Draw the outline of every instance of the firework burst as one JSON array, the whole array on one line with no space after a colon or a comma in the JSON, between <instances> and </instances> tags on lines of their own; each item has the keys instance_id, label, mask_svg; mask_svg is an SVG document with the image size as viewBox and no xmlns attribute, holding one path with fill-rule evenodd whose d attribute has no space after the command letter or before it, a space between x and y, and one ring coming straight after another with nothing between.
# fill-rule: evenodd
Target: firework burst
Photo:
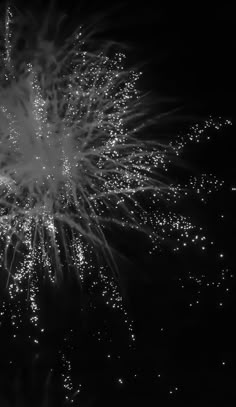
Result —
<instances>
[{"instance_id":1,"label":"firework burst","mask_svg":"<svg viewBox=\"0 0 236 407\"><path fill-rule=\"evenodd\" d=\"M57 35L60 22L51 30L50 12L45 19L25 17L9 6L6 11L4 21L0 26L0 239L1 278L6 270L8 291L6 300L1 301L0 325L10 323L12 344L16 347L27 330L27 343L31 348L35 365L39 357L45 331L42 315L41 281L50 281L53 285L70 271L75 271L85 295L80 304L84 319L91 314L95 320L97 292L112 315L121 316L120 321L129 338L129 349L135 349L135 334L117 283L119 275L113 248L107 232L117 227L146 233L151 242L150 255L167 247L177 255L191 246L195 246L203 252L208 252L214 242L206 237L204 228L194 225L192 219L178 211L183 199L199 198L205 204L208 196L225 185L213 174L191 175L187 182L175 185L168 181L168 169L172 158L178 162L186 147L194 143L200 144L210 139L210 130L218 130L232 123L228 120L210 118L190 128L187 134L181 135L167 145L152 139L146 140L150 123L156 125L156 120L147 120L146 98L136 89L141 72L125 69L125 55L121 52L113 52L113 44L98 43L87 28L80 27L62 41ZM61 364L62 379L66 402L72 402L81 390L81 384L73 386L73 355L70 346L75 334L71 329L66 334L59 352L55 351ZM189 280L199 287L211 285L206 275L189 270ZM102 323L92 334L99 344L102 339L110 345L110 337ZM229 269L223 268L214 284L218 287L223 279L226 283L232 276ZM199 305L200 290L196 298L188 306ZM109 351L106 355L107 360L120 357ZM52 368L47 377L47 386L54 374ZM180 284L183 289L187 278L180 276ZM116 382L123 386L124 379L118 376ZM10 357L9 365L14 367L17 363ZM135 255L139 259L136 244ZM220 261L224 255L220 252Z\"/></svg>"},{"instance_id":2,"label":"firework burst","mask_svg":"<svg viewBox=\"0 0 236 407\"><path fill-rule=\"evenodd\" d=\"M27 21L23 21L8 6L2 32L1 45L3 49L0 71L1 78L0 89L0 225L2 252L1 256L4 269L15 276L15 281L29 275L38 262L53 280L62 275L62 263L75 267L79 275L88 245L93 248L95 255L101 252L113 271L117 271L111 248L105 237L105 228L112 224L144 230L139 217L141 194L149 190L160 193L165 187L163 174L167 159L167 147L152 141L146 141L143 136L145 106L143 99L135 87L141 73L124 70L125 55L119 51L109 58L106 45L96 52L92 50L90 36L84 35L81 27L61 44L48 38L45 26L37 32ZM15 259L17 251L24 255L17 266ZM20 271L12 273L17 267Z\"/></svg>"}]
</instances>

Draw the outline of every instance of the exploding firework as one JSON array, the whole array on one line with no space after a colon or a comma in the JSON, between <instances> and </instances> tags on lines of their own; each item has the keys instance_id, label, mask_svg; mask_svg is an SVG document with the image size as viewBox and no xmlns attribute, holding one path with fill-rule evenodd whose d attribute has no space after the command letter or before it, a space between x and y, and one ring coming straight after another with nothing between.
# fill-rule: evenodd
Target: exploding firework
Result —
<instances>
[{"instance_id":1,"label":"exploding firework","mask_svg":"<svg viewBox=\"0 0 236 407\"><path fill-rule=\"evenodd\" d=\"M52 281L62 276L63 264L74 268L83 280L83 266L89 246L96 256L101 252L113 271L117 272L112 250L105 236L105 229L113 224L144 231L139 215L141 210L140 196L148 190L160 193L165 187L163 174L167 159L167 147L152 141L146 141L143 135L145 112L143 99L135 87L141 73L124 69L125 54L118 52L111 57L105 46L97 51L92 49L90 36L84 34L81 27L61 44L49 38L45 25L37 31L28 21L23 21L8 6L2 31L1 45L3 49L0 67L0 214L1 252L2 266L18 286L25 278L29 279L38 263Z\"/></svg>"},{"instance_id":2,"label":"exploding firework","mask_svg":"<svg viewBox=\"0 0 236 407\"><path fill-rule=\"evenodd\" d=\"M197 246L205 253L213 243L205 235L205 229L194 225L191 218L178 212L178 205L184 197L198 196L204 203L210 194L222 187L223 183L213 175L192 176L183 186L166 182L171 155L179 158L187 144L200 143L209 139L208 129L219 129L224 125L229 125L231 121L208 119L202 124L195 125L168 146L152 140L147 141L148 127L145 99L137 90L137 83L141 74L135 70L125 70L125 55L121 52L112 53L113 47L103 43L99 45L82 26L63 41L48 33L56 30L49 30L48 15L45 24L37 23L8 7L1 29L0 92L0 252L2 269L7 271L8 300L2 302L1 322L9 317L14 347L27 330L27 341L32 347L35 360L39 357L41 343L45 329L40 317L39 289L42 276L53 283L70 271L75 271L82 287L89 285L90 296L95 298L98 291L104 304L115 313L122 315L122 327L127 326L130 349L135 341L135 335L115 279L110 270L119 275L107 231L116 227L144 232L152 242L149 254L171 242L170 248L177 254L190 246ZM73 357L68 345L72 341L73 333L68 332L59 353L66 401L73 400L76 394L73 382ZM190 271L189 280L201 287L210 285L207 276ZM95 340L111 342L105 327L101 324L92 334ZM231 275L229 269L223 269L215 283L217 287ZM87 314L94 312L95 300L83 307ZM199 290L197 297L190 305L199 304ZM181 275L180 282L183 289L186 283ZM108 264L108 268L102 263L100 255ZM106 359L116 357L107 352ZM27 317L31 326L24 327ZM123 386L123 380L119 377L116 381ZM16 365L11 355L10 366ZM81 385L76 385L77 393Z\"/></svg>"}]
</instances>

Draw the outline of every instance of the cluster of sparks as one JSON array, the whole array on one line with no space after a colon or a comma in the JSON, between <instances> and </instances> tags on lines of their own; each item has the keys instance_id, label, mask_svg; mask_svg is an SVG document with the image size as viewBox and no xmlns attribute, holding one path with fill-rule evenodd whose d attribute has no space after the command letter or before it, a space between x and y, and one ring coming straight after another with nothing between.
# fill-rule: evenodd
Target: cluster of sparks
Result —
<instances>
[{"instance_id":1,"label":"cluster of sparks","mask_svg":"<svg viewBox=\"0 0 236 407\"><path fill-rule=\"evenodd\" d=\"M222 130L226 126L231 126L233 121L219 117L216 119L211 116L201 124L197 123L190 127L190 129L184 134L179 134L177 142L173 143L173 145L177 155L181 154L186 146L186 144L190 145L193 144L204 143L211 140L211 135L209 131L213 129L217 131Z\"/></svg>"},{"instance_id":2,"label":"cluster of sparks","mask_svg":"<svg viewBox=\"0 0 236 407\"><path fill-rule=\"evenodd\" d=\"M200 178L192 177L188 185L174 186L166 181L171 155L179 156L187 144L209 139L209 129L219 129L232 123L228 120L210 118L201 125L196 125L170 145L145 140L142 134L146 133L144 103L135 86L141 74L134 71L128 72L123 68L125 55L119 52L111 58L103 52L86 51L86 41L80 28L60 47L39 35L35 40L34 48L27 47L19 52L18 39L23 35L11 7L7 7L3 36L4 51L0 65L0 251L2 279L6 275L8 298L2 302L1 320L9 307L13 336L16 341L26 308L33 331L28 337L35 346L39 346L39 336L44 330L40 322L40 287L46 280L51 286L62 280L64 272L75 273L82 288L89 280L91 293L99 287L105 304L123 315L123 321L127 326L131 344L135 341L135 335L117 284L117 268L112 249L106 237L106 229L115 225L125 230L132 229L145 233L151 241L150 254L171 242L174 253L189 245L199 245L204 251L206 238L202 227L195 226L191 219L172 210L160 210L160 203L175 204L193 192L204 200L204 195L219 189L224 184L213 175L202 174ZM63 378L67 401L73 402L75 393L71 377L71 362L62 350L61 359L64 371ZM90 259L104 259L106 264L102 265ZM196 277L197 285L203 277ZM145 195L145 205L140 203ZM118 378L121 385L124 379Z\"/></svg>"}]
</instances>

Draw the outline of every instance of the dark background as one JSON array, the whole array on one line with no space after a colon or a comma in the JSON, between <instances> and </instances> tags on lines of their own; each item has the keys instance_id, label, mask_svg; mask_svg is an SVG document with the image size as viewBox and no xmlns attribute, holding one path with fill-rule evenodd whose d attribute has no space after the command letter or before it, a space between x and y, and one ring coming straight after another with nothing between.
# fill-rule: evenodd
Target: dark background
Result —
<instances>
[{"instance_id":1,"label":"dark background","mask_svg":"<svg viewBox=\"0 0 236 407\"><path fill-rule=\"evenodd\" d=\"M175 405L190 406L234 406L236 401L235 386L235 364L236 360L234 327L235 321L235 195L230 189L235 182L235 124L228 130L224 130L218 134L214 133L210 144L194 148L185 155L186 163L198 173L206 169L226 181L222 191L211 197L205 206L194 202L186 203L188 213L196 223L204 226L208 234L216 243L213 249L204 255L201 251L188 249L175 256L168 248L161 254L157 254L150 258L142 249L142 243L129 236L116 237L117 243L126 253L130 261L120 263L122 279L129 313L133 320L137 339L136 351L129 351L122 336L119 319L110 315L101 307L99 313L92 317L100 321L106 319L112 328L114 353L119 349L123 360L106 364L104 355L109 351L105 341L103 349L90 340L86 326L81 328L76 292L66 291L54 296L54 302L50 299L44 300L51 310L48 319L50 333L45 341L43 352L51 354L51 350L67 324L86 333L79 343L82 350L78 357L78 377L87 377L87 405L140 406L144 404L163 406ZM233 11L233 3L227 2L211 6L198 2L151 2L125 2L113 5L109 2L59 2L56 6L58 10L67 10L70 27L66 23L63 29L68 30L82 19L93 17L101 29L100 38L124 42L128 46L128 64L144 63L143 74L140 85L144 91L151 90L153 103L161 110L182 107L168 122L169 130L175 134L176 130L189 124L201 121L210 114L216 116L220 115L235 120L235 15ZM230 295L225 295L224 288L214 289L202 285L199 306L188 306L196 300L198 289L189 278L190 273L200 274L204 271L209 277L209 281L214 281L222 268L231 268L233 277L229 281ZM122 386L113 384L121 375L126 378ZM224 252L224 264L220 264L219 255ZM25 362L25 382L29 372ZM181 288L179 277L183 279L185 288ZM225 220L219 221L219 215L223 213ZM18 363L20 369L27 358ZM46 3L38 2L43 9ZM224 307L218 306L222 300ZM95 321L90 321L92 327Z\"/></svg>"}]
</instances>

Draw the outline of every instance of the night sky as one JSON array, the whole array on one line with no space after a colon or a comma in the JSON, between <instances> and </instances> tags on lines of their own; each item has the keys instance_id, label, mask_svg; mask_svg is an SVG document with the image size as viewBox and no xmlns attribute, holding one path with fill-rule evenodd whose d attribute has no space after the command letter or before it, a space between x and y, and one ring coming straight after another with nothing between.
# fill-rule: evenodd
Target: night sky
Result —
<instances>
[{"instance_id":1,"label":"night sky","mask_svg":"<svg viewBox=\"0 0 236 407\"><path fill-rule=\"evenodd\" d=\"M82 2L80 15L76 2L56 1L58 10L66 10L72 25L78 23L81 16L99 21L99 15L108 12L100 24L102 29L99 38L123 42L127 47L127 65L141 63L143 74L139 84L144 92L151 91L151 107L162 112L175 110L156 124L156 135L163 129L174 138L179 134L186 134L189 128L197 123L203 124L211 115L217 122L219 117L231 121L232 125L205 131L210 140L187 144L181 159L172 172L174 182L185 186L189 177L201 179L201 174L210 174L213 184L208 183L195 195L191 193L178 202L174 209L169 206L170 211L189 217L201 236L207 237L198 244L182 243L177 232L170 235L152 256L148 255L149 244L144 237L128 231L110 230L108 237L123 256L117 256L125 314L104 304L99 283L81 293L75 278L66 278L62 286L54 290L44 287L41 300L41 323L45 330L40 333L40 349L29 341L36 333L25 325L20 339L15 344L7 316L0 326L0 407L17 406L66 406L62 379L63 369L58 360L57 354L63 347L71 359L74 387L80 391L71 405L80 406L187 406L234 406L236 401L235 298L235 205L236 201L235 138L235 51L233 6L224 3L210 7L197 2L193 3L147 2L124 2L112 11L107 2ZM136 339L134 344L131 338L130 323ZM1 282L2 299L6 292ZM8 316L11 312L6 304L5 312ZM49 369L53 369L50 380Z\"/></svg>"}]
</instances>

